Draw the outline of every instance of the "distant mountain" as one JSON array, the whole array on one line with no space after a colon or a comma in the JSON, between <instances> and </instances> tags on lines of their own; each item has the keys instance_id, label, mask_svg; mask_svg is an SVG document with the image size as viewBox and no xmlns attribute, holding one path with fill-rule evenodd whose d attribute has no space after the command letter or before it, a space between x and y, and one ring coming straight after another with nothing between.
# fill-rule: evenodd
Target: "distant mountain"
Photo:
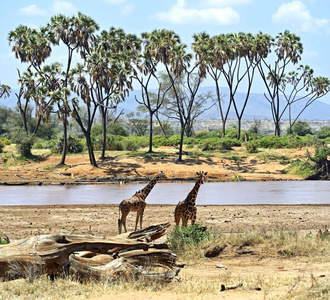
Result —
<instances>
[{"instance_id":1,"label":"distant mountain","mask_svg":"<svg viewBox=\"0 0 330 300\"><path fill-rule=\"evenodd\" d=\"M272 119L270 104L266 99L264 95L259 93L251 93L244 113L243 118L247 120L252 119ZM317 100L309 106L301 115L299 119L302 120L330 120L330 105L318 100ZM138 104L135 100L135 96L139 99L141 99L141 90L134 90L136 91L131 91L129 97L126 98L125 101L118 106L119 111L123 109L125 114L136 111ZM218 104L216 104L212 109L208 110L199 118L203 119L220 119L220 114ZM13 90L9 98L5 99L0 99L0 105L3 105L12 108L16 106L16 98L15 93L18 90ZM292 104L292 116L295 118L302 109L304 105L303 101ZM236 93L236 99L239 110L240 110L245 99L245 93ZM205 93L211 91L215 96L215 87L201 87L198 93ZM224 100L223 104L225 107L228 102L228 89L224 88L221 90ZM236 115L233 106L228 117L231 118L236 119ZM282 119L288 119L288 109ZM283 99L281 100L282 108L285 103Z\"/></svg>"}]
</instances>

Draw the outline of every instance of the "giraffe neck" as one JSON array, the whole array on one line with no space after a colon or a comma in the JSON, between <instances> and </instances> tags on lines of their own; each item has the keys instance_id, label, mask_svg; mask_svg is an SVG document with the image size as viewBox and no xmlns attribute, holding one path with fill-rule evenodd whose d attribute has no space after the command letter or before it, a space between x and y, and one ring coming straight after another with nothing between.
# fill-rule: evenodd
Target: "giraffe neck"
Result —
<instances>
[{"instance_id":1,"label":"giraffe neck","mask_svg":"<svg viewBox=\"0 0 330 300\"><path fill-rule=\"evenodd\" d=\"M186 199L189 204L194 205L195 205L196 199L199 189L201 185L202 179L198 179L195 184L193 188L189 194L188 193L187 199Z\"/></svg>"},{"instance_id":2,"label":"giraffe neck","mask_svg":"<svg viewBox=\"0 0 330 300\"><path fill-rule=\"evenodd\" d=\"M159 176L157 176L149 182L141 191L142 194L144 199L145 200L148 195L159 179Z\"/></svg>"}]
</instances>

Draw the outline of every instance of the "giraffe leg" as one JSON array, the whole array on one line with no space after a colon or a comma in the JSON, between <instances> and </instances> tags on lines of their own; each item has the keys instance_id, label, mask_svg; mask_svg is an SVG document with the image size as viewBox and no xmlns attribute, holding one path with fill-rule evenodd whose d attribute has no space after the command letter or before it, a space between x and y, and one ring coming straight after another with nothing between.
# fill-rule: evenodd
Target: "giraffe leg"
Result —
<instances>
[{"instance_id":1,"label":"giraffe leg","mask_svg":"<svg viewBox=\"0 0 330 300\"><path fill-rule=\"evenodd\" d=\"M140 214L140 229L142 229L142 224L143 220L144 210L142 210Z\"/></svg>"},{"instance_id":2,"label":"giraffe leg","mask_svg":"<svg viewBox=\"0 0 330 300\"><path fill-rule=\"evenodd\" d=\"M187 227L188 221L189 218L187 216L183 216L182 219L182 225L183 227Z\"/></svg>"},{"instance_id":3,"label":"giraffe leg","mask_svg":"<svg viewBox=\"0 0 330 300\"><path fill-rule=\"evenodd\" d=\"M174 216L176 225L179 226L180 220L182 216L182 211L178 205L177 205L174 212Z\"/></svg>"},{"instance_id":4,"label":"giraffe leg","mask_svg":"<svg viewBox=\"0 0 330 300\"><path fill-rule=\"evenodd\" d=\"M123 225L125 232L127 232L126 225L126 218L128 214L129 213L122 213L122 217L120 221L120 234L121 232L121 228Z\"/></svg>"},{"instance_id":5,"label":"giraffe leg","mask_svg":"<svg viewBox=\"0 0 330 300\"><path fill-rule=\"evenodd\" d=\"M138 210L137 212L135 226L135 231L137 231L137 227L140 215L140 213Z\"/></svg>"},{"instance_id":6,"label":"giraffe leg","mask_svg":"<svg viewBox=\"0 0 330 300\"><path fill-rule=\"evenodd\" d=\"M192 213L191 220L191 224L194 225L196 221L197 215L197 209L198 208L194 207Z\"/></svg>"},{"instance_id":7,"label":"giraffe leg","mask_svg":"<svg viewBox=\"0 0 330 300\"><path fill-rule=\"evenodd\" d=\"M177 213L175 213L175 217L174 215L175 219L175 222L178 227L180 222L181 216Z\"/></svg>"}]
</instances>

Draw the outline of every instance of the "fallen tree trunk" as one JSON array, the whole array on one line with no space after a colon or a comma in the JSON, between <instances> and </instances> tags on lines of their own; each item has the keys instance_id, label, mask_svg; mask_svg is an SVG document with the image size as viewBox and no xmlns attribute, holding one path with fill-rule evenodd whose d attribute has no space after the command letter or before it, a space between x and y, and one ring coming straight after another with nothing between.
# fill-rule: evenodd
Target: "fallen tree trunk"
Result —
<instances>
[{"instance_id":1,"label":"fallen tree trunk","mask_svg":"<svg viewBox=\"0 0 330 300\"><path fill-rule=\"evenodd\" d=\"M80 278L93 277L97 279L104 275L116 278L124 274L127 276L146 273L141 267L150 266L154 267L157 266L171 268L175 267L176 255L162 245L152 245L149 243L165 234L166 229L171 225L168 223L151 226L142 230L131 233L119 235L113 238L99 237L88 235L70 235L66 234L46 235L37 236L17 241L6 245L0 246L0 277L8 279L23 277L27 268L32 268L40 267L46 274L53 275L59 274L64 271L74 274Z\"/></svg>"}]
</instances>

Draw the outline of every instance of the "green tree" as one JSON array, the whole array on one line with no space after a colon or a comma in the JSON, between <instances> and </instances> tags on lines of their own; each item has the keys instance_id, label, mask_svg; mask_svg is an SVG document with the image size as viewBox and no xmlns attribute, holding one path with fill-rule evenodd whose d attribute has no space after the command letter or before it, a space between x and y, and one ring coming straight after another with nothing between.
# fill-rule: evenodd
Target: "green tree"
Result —
<instances>
[{"instance_id":1,"label":"green tree","mask_svg":"<svg viewBox=\"0 0 330 300\"><path fill-rule=\"evenodd\" d=\"M137 135L139 136L143 136L147 133L148 127L148 120L145 118L141 118L141 116L138 112L136 115L136 117L134 112L130 112L132 113L127 114L128 121L127 126L132 133Z\"/></svg>"},{"instance_id":2,"label":"green tree","mask_svg":"<svg viewBox=\"0 0 330 300\"><path fill-rule=\"evenodd\" d=\"M283 108L280 116L281 118L288 107L289 113L289 132L291 132L292 128L297 121L300 116L305 110L308 107L318 99L326 95L330 90L330 82L328 78L322 77L318 77L314 78L313 75L314 71L308 66L300 65L296 71L291 71L288 75L284 75L278 87L280 92L284 97L286 101L286 104ZM292 105L299 101L305 101L303 107L294 119L292 119Z\"/></svg>"},{"instance_id":3,"label":"green tree","mask_svg":"<svg viewBox=\"0 0 330 300\"><path fill-rule=\"evenodd\" d=\"M182 161L183 147L183 140L187 125L191 119L190 119L198 89L203 78L203 74L199 73L197 81L194 81L194 73L198 66L198 63L189 69L192 56L190 53L187 53L187 46L181 43L180 37L173 31L162 29L164 30L155 30L150 33L143 33L142 35L147 53L150 58L161 62L165 70L164 72L169 80L169 85L173 94L173 98L176 105L176 114L177 114L181 129L178 162ZM180 85L176 84L180 79L180 77L186 80L185 83L189 94L189 98L187 102L187 106L184 105L182 94L178 88Z\"/></svg>"},{"instance_id":4,"label":"green tree","mask_svg":"<svg viewBox=\"0 0 330 300\"><path fill-rule=\"evenodd\" d=\"M90 54L87 58L87 67L91 80L91 97L94 103L97 103L101 117L103 140L101 158L105 158L105 153L107 129L107 125L109 110L115 112L119 103L122 102L132 89L132 78L135 74L135 70L132 66L133 61L135 61L139 55L141 40L134 35L125 33L122 29L118 29L111 27L109 31L102 31L100 35L96 37L95 41L91 50ZM121 112L115 120L122 114Z\"/></svg>"},{"instance_id":5,"label":"green tree","mask_svg":"<svg viewBox=\"0 0 330 300\"><path fill-rule=\"evenodd\" d=\"M69 90L70 80L73 81L72 85L76 87L76 92L79 88L80 93L79 95L89 110L90 110L91 101L88 94L90 89L87 84L87 80L82 75L83 69L78 65L75 70L70 73L74 51L80 53L82 59L86 59L86 56L89 54L92 43L95 39L94 32L100 28L93 19L79 12L78 15L69 18L61 14L51 17L48 27L53 35L57 44L61 42L65 45L68 51L66 70L63 74L62 88L62 92L60 97L57 96L52 98L57 101L58 108L58 113L63 123L64 133L64 139L62 157L60 164L64 164L67 146L67 129L68 117L72 112L72 115L77 121L84 133L88 150L90 162L93 166L98 166L97 165L90 137L90 130L88 129L91 125L89 123L87 130L82 127L81 118L79 118L79 107L75 98L70 98L70 88ZM74 79L74 74L83 81L75 84ZM95 112L92 112L89 120L92 124ZM71 103L73 107L69 107Z\"/></svg>"},{"instance_id":6,"label":"green tree","mask_svg":"<svg viewBox=\"0 0 330 300\"><path fill-rule=\"evenodd\" d=\"M277 136L281 136L280 122L283 114L283 110L281 107L280 94L280 87L285 77L285 72L288 65L291 64L295 65L301 59L301 55L303 51L303 47L300 41L300 37L287 30L282 33L280 33L268 44L265 50L268 54L274 47L275 58L273 64L267 62L267 56L261 57L260 61L257 65L259 72L267 90L265 96L271 107L272 115L275 127L275 132L273 133Z\"/></svg>"},{"instance_id":7,"label":"green tree","mask_svg":"<svg viewBox=\"0 0 330 300\"><path fill-rule=\"evenodd\" d=\"M312 129L308 123L309 122L299 121L298 121L292 126L291 131L289 127L287 131L289 133L297 134L299 136L304 136L308 134L313 134L313 130Z\"/></svg>"}]
</instances>

